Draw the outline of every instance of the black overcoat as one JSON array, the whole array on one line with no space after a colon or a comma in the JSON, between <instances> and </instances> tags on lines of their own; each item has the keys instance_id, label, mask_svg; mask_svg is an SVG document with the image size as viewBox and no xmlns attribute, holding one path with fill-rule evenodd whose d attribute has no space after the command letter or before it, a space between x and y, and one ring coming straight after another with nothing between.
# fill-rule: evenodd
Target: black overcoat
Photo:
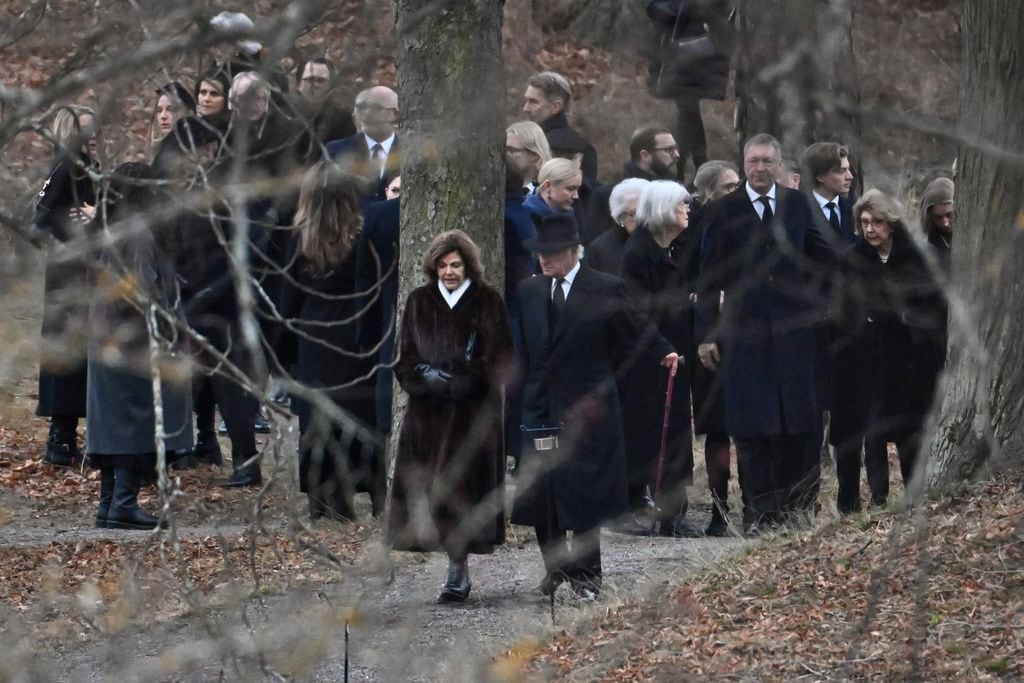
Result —
<instances>
[{"instance_id":1,"label":"black overcoat","mask_svg":"<svg viewBox=\"0 0 1024 683\"><path fill-rule=\"evenodd\" d=\"M816 338L813 327L823 309L816 290L807 283L818 268L828 268L833 260L832 250L817 228L805 195L776 185L777 199L774 217L770 224L763 223L749 198L745 184L707 207L701 251L695 331L698 342L717 342L728 361L719 370L724 373L726 423L730 437L751 438L804 433L814 430L817 409L815 368ZM722 314L718 315L720 291L724 291L725 302Z\"/></svg>"},{"instance_id":2,"label":"black overcoat","mask_svg":"<svg viewBox=\"0 0 1024 683\"><path fill-rule=\"evenodd\" d=\"M515 358L504 304L498 291L474 281L451 310L434 281L413 291L408 297L399 334L395 376L409 396L408 408L401 427L387 527L387 538L396 550L489 553L506 538L503 496L505 461L502 445L501 390ZM451 373L450 396L443 398L432 395L415 367L424 363Z\"/></svg>"},{"instance_id":3,"label":"black overcoat","mask_svg":"<svg viewBox=\"0 0 1024 683\"><path fill-rule=\"evenodd\" d=\"M357 320L362 311L364 300L356 291L354 248L331 273L321 277L310 273L308 260L299 252L296 234L289 247L286 273L281 291L280 314L290 323L281 334L280 361L286 366L291 365L293 378L306 386L323 390L332 402L363 427L371 431L375 423L374 390L372 371L377 357L360 356L356 335ZM356 491L378 492L383 489L384 466L379 444L357 437L339 426L333 428L339 441L346 444L347 462L340 466L322 455L321 447L311 443L310 425L315 411L309 401L294 395L291 407L300 420L300 487L305 492L333 477L344 478L343 484Z\"/></svg>"},{"instance_id":4,"label":"black overcoat","mask_svg":"<svg viewBox=\"0 0 1024 683\"><path fill-rule=\"evenodd\" d=\"M944 309L939 290L922 257L908 235L896 231L888 260L883 264L874 247L861 239L847 251L840 264L838 281L841 287L834 313L837 336L833 349L830 441L838 445L870 428L895 440L906 435L906 430L917 429L930 406L940 365L934 351L937 337L941 336Z\"/></svg>"},{"instance_id":5,"label":"black overcoat","mask_svg":"<svg viewBox=\"0 0 1024 683\"><path fill-rule=\"evenodd\" d=\"M622 259L621 275L633 300L644 318L652 323L683 357L689 356L692 343L692 307L690 296L696 286L692 263L694 240L684 231L667 250L660 246L646 226L639 226L626 243ZM638 364L628 375L626 398L623 408L630 482L635 485L648 484L653 492L655 487L668 378L667 369L653 364ZM690 393L688 368L684 365L679 368L673 382L673 399L669 416L669 427L662 485L662 491L670 491L692 480L693 458L690 416Z\"/></svg>"},{"instance_id":6,"label":"black overcoat","mask_svg":"<svg viewBox=\"0 0 1024 683\"><path fill-rule=\"evenodd\" d=\"M621 412L615 378L637 362L655 364L674 349L653 327L642 325L632 312L622 279L583 267L578 272L554 331L548 327L552 279L538 275L523 282L518 291L524 347L523 426L532 429L562 425L560 459L546 463L538 452L527 450L523 453L512 519L514 523L534 526L550 524L552 516L558 528L587 531L627 511L626 459Z\"/></svg>"},{"instance_id":7,"label":"black overcoat","mask_svg":"<svg viewBox=\"0 0 1024 683\"><path fill-rule=\"evenodd\" d=\"M90 270L84 259L69 256L76 249L84 254L85 224L70 220L68 212L85 204L96 205L95 187L86 170L94 163L85 154L71 155L58 150L54 166L37 196L33 224L35 230L52 236L61 246L48 256L45 272L44 300L37 414L41 416L66 416L81 417L86 414L86 340L85 333L89 302Z\"/></svg>"}]
</instances>

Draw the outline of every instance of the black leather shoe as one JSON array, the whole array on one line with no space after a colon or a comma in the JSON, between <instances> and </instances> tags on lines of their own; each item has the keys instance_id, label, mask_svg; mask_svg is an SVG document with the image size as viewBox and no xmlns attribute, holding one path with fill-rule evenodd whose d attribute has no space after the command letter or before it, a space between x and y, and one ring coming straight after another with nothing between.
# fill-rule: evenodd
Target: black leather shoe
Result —
<instances>
[{"instance_id":1,"label":"black leather shoe","mask_svg":"<svg viewBox=\"0 0 1024 683\"><path fill-rule=\"evenodd\" d=\"M448 573L446 582L437 600L437 604L456 603L460 603L466 600L470 592L472 584L469 579L468 568L468 564L464 562L451 562L449 565Z\"/></svg>"},{"instance_id":2,"label":"black leather shoe","mask_svg":"<svg viewBox=\"0 0 1024 683\"><path fill-rule=\"evenodd\" d=\"M194 450L195 457L199 462L219 466L223 464L222 455L215 431L203 432L198 433Z\"/></svg>"},{"instance_id":3,"label":"black leather shoe","mask_svg":"<svg viewBox=\"0 0 1024 683\"><path fill-rule=\"evenodd\" d=\"M262 485L262 478L258 463L237 469L223 486L229 488L250 487Z\"/></svg>"},{"instance_id":4,"label":"black leather shoe","mask_svg":"<svg viewBox=\"0 0 1024 683\"><path fill-rule=\"evenodd\" d=\"M561 584L568 580L567 575L563 572L557 570L552 572L547 572L536 590L542 595L546 597L553 595Z\"/></svg>"},{"instance_id":5,"label":"black leather shoe","mask_svg":"<svg viewBox=\"0 0 1024 683\"><path fill-rule=\"evenodd\" d=\"M682 538L698 538L702 537L702 533L697 529L693 527L683 515L679 515L670 519L664 519L659 523L658 532L659 536Z\"/></svg>"},{"instance_id":6,"label":"black leather shoe","mask_svg":"<svg viewBox=\"0 0 1024 683\"><path fill-rule=\"evenodd\" d=\"M725 537L729 535L729 526L727 520L720 516L714 515L706 528L704 532L705 536L712 537Z\"/></svg>"},{"instance_id":7,"label":"black leather shoe","mask_svg":"<svg viewBox=\"0 0 1024 683\"><path fill-rule=\"evenodd\" d=\"M128 510L111 510L106 520L106 528L113 529L153 530L159 525L166 529L167 523L160 524L160 520L139 507Z\"/></svg>"},{"instance_id":8,"label":"black leather shoe","mask_svg":"<svg viewBox=\"0 0 1024 683\"><path fill-rule=\"evenodd\" d=\"M169 463L169 469L174 470L190 470L198 468L198 461L192 450L179 452L176 458Z\"/></svg>"}]
</instances>

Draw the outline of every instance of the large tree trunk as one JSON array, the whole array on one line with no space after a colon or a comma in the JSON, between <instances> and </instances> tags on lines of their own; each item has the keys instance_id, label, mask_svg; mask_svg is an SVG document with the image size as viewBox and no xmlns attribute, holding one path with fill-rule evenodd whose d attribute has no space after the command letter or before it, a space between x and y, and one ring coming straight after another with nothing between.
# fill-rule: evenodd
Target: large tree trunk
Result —
<instances>
[{"instance_id":1,"label":"large tree trunk","mask_svg":"<svg viewBox=\"0 0 1024 683\"><path fill-rule=\"evenodd\" d=\"M940 391L941 412L932 439L925 484L947 489L983 471L1024 468L1024 326L1024 307L1021 303L1024 285L1024 162L1024 116L1024 4L1016 0L965 0L963 9L960 120L965 137L959 152L959 176L956 190L957 228L953 256L953 293L950 346L944 392Z\"/></svg>"},{"instance_id":2,"label":"large tree trunk","mask_svg":"<svg viewBox=\"0 0 1024 683\"><path fill-rule=\"evenodd\" d=\"M399 133L403 147L399 277L399 321L410 290L424 283L419 261L433 237L443 231L459 228L467 233L481 249L488 283L501 292L503 287L504 141L504 110L505 82L501 51L502 0L395 0L398 88L402 122ZM407 397L396 387L393 402L392 439L388 450L392 464Z\"/></svg>"},{"instance_id":3,"label":"large tree trunk","mask_svg":"<svg viewBox=\"0 0 1024 683\"><path fill-rule=\"evenodd\" d=\"M797 159L808 144L818 141L834 141L849 145L857 156L860 141L858 114L859 96L852 42L853 13L852 0L743 0L739 4L740 45L737 70L738 127L742 141L757 133L768 132L781 140L786 158Z\"/></svg>"}]
</instances>

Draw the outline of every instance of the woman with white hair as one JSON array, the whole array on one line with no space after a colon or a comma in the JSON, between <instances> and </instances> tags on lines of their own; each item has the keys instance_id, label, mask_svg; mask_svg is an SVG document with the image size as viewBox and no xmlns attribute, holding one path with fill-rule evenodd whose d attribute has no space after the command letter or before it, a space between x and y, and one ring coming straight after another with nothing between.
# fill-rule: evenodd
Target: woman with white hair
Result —
<instances>
[{"instance_id":1,"label":"woman with white hair","mask_svg":"<svg viewBox=\"0 0 1024 683\"><path fill-rule=\"evenodd\" d=\"M609 209L616 226L605 232L592 242L586 249L585 262L591 268L614 275L620 274L623 249L630 235L636 230L638 223L636 216L637 206L641 193L650 181L640 178L627 178L614 186L609 197Z\"/></svg>"},{"instance_id":2,"label":"woman with white hair","mask_svg":"<svg viewBox=\"0 0 1024 683\"><path fill-rule=\"evenodd\" d=\"M686 519L688 500L686 488L692 481L693 459L690 423L689 379L686 371L672 376L660 370L638 366L630 373L624 412L624 424L627 437L627 468L631 502L636 510L645 503L645 489L653 493L658 511L658 533L665 536L692 537L701 535ZM639 196L636 219L641 223L626 242L622 258L621 274L640 311L677 350L684 353L692 347L692 313L691 292L695 290L697 240L681 238L687 234L690 194L676 181L659 180L647 183ZM670 381L674 383L674 396L669 417L668 438L663 468L659 468L660 439L666 390Z\"/></svg>"}]
</instances>

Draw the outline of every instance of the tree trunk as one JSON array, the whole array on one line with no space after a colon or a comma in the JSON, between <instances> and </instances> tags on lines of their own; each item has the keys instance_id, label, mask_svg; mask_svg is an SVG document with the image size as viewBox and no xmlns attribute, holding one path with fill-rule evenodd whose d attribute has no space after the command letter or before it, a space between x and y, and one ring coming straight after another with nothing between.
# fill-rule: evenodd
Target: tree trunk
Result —
<instances>
[{"instance_id":1,"label":"tree trunk","mask_svg":"<svg viewBox=\"0 0 1024 683\"><path fill-rule=\"evenodd\" d=\"M399 321L409 292L425 282L419 262L433 237L446 230L462 229L480 246L488 283L501 292L503 287L504 147L504 117L505 80L501 51L502 0L395 0L398 88L402 122L399 133L403 147L399 274ZM392 439L389 448L389 461L393 467L397 437L406 406L406 395L396 386L393 401Z\"/></svg>"},{"instance_id":2,"label":"tree trunk","mask_svg":"<svg viewBox=\"0 0 1024 683\"><path fill-rule=\"evenodd\" d=\"M741 143L755 133L768 132L781 140L785 157L798 160L807 144L818 141L840 142L852 148L855 154L859 151L859 94L852 43L853 0L742 0L739 4L740 47L737 70L738 125Z\"/></svg>"},{"instance_id":3,"label":"tree trunk","mask_svg":"<svg viewBox=\"0 0 1024 683\"><path fill-rule=\"evenodd\" d=\"M925 484L946 490L979 473L1004 469L1024 470L1024 318L1024 229L1024 199L1020 193L1024 182L1024 118L1020 115L1024 94L1024 4L1017 0L966 0L963 5L960 116L964 137L959 152L959 176L956 190L957 228L953 259L953 299L951 304L950 343L944 389L939 391L941 410L930 442Z\"/></svg>"}]
</instances>

